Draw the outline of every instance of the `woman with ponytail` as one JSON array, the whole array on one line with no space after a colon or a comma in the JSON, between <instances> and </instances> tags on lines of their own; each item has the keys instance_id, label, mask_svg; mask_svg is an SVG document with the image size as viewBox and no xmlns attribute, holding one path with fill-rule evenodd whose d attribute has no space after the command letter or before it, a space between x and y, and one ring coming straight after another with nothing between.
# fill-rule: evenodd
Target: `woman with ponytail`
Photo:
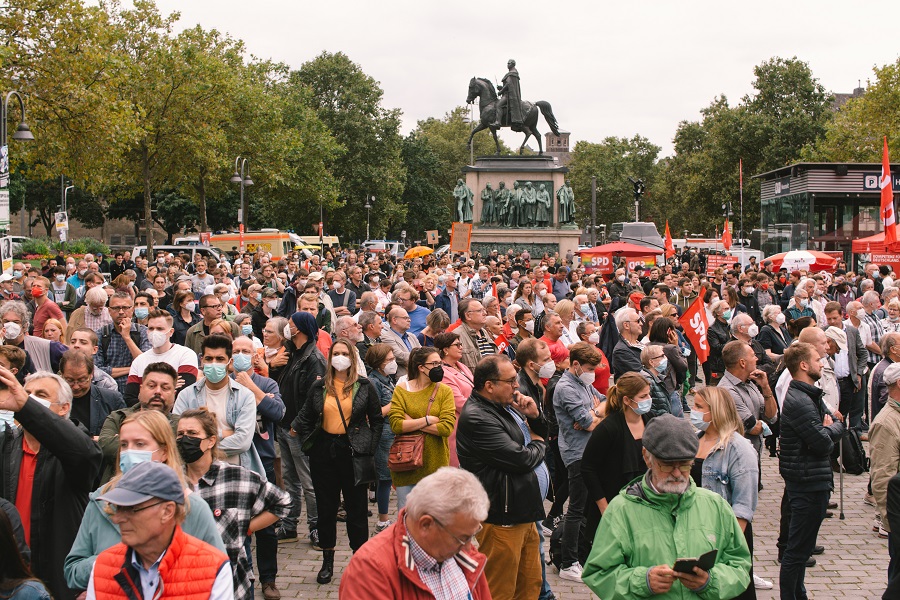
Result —
<instances>
[{"instance_id":1,"label":"woman with ponytail","mask_svg":"<svg viewBox=\"0 0 900 600\"><path fill-rule=\"evenodd\" d=\"M616 384L608 389L605 405L605 417L592 432L586 446L582 460L582 473L588 494L586 512L586 530L579 556L582 563L586 560L602 515L609 503L626 485L646 472L646 465L642 456L642 439L645 425L651 417L649 412L652 402L649 382L637 372L627 372L616 380Z\"/></svg>"}]
</instances>

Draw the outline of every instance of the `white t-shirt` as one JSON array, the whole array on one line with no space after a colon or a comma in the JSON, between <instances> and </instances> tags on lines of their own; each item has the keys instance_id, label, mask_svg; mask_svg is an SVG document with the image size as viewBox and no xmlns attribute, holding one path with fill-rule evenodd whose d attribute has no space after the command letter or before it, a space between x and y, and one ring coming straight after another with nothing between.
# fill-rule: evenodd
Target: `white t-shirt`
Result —
<instances>
[{"instance_id":1,"label":"white t-shirt","mask_svg":"<svg viewBox=\"0 0 900 600\"><path fill-rule=\"evenodd\" d=\"M165 362L171 365L178 373L180 377L183 373L190 374L197 378L199 377L198 362L197 354L188 348L174 343L169 350L160 354L156 353L154 349L146 351L133 360L128 378L128 383L141 383L144 371L149 364L159 362Z\"/></svg>"}]
</instances>

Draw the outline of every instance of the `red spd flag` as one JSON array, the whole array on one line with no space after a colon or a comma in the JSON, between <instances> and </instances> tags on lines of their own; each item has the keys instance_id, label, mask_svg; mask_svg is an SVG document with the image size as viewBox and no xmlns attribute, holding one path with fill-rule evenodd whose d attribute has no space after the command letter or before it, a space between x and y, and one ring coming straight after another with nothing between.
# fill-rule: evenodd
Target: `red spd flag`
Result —
<instances>
[{"instance_id":1,"label":"red spd flag","mask_svg":"<svg viewBox=\"0 0 900 600\"><path fill-rule=\"evenodd\" d=\"M726 218L722 238L722 244L726 251L731 249L732 243L732 238L731 234L729 230L729 224Z\"/></svg>"},{"instance_id":2,"label":"red spd flag","mask_svg":"<svg viewBox=\"0 0 900 600\"><path fill-rule=\"evenodd\" d=\"M668 220L666 220L665 231L665 257L666 259L670 258L675 255L675 251L672 237L671 236Z\"/></svg>"},{"instance_id":3,"label":"red spd flag","mask_svg":"<svg viewBox=\"0 0 900 600\"><path fill-rule=\"evenodd\" d=\"M709 347L707 336L708 324L704 304L702 299L705 294L705 287L696 300L682 315L679 319L679 322L682 326L685 334L690 342L696 353L700 364L705 363L709 355Z\"/></svg>"},{"instance_id":4,"label":"red spd flag","mask_svg":"<svg viewBox=\"0 0 900 600\"><path fill-rule=\"evenodd\" d=\"M886 246L897 241L896 224L893 201L892 178L890 168L887 138L885 135L883 149L882 172L880 180L881 196L881 215L883 222L885 236L884 241Z\"/></svg>"},{"instance_id":5,"label":"red spd flag","mask_svg":"<svg viewBox=\"0 0 900 600\"><path fill-rule=\"evenodd\" d=\"M498 354L503 354L509 346L509 342L507 338L502 333L495 338L494 343L498 349Z\"/></svg>"}]
</instances>

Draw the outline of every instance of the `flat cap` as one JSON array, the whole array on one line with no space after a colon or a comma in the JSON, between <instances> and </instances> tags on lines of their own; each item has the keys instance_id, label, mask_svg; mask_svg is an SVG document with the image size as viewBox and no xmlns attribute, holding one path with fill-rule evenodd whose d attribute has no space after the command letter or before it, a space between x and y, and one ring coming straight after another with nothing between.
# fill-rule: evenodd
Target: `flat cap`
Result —
<instances>
[{"instance_id":1,"label":"flat cap","mask_svg":"<svg viewBox=\"0 0 900 600\"><path fill-rule=\"evenodd\" d=\"M100 499L117 506L134 506L153 498L157 498L164 501L173 501L180 505L185 503L185 493L176 473L172 468L167 465L150 461L136 465L125 473L119 481L115 488L99 496Z\"/></svg>"},{"instance_id":2,"label":"flat cap","mask_svg":"<svg viewBox=\"0 0 900 600\"><path fill-rule=\"evenodd\" d=\"M667 462L691 460L695 458L699 445L699 440L690 422L670 414L664 414L654 418L646 425L642 440L644 448L657 459Z\"/></svg>"},{"instance_id":3,"label":"flat cap","mask_svg":"<svg viewBox=\"0 0 900 600\"><path fill-rule=\"evenodd\" d=\"M900 381L900 363L893 363L884 370L883 375L883 380L886 385L892 385Z\"/></svg>"},{"instance_id":4,"label":"flat cap","mask_svg":"<svg viewBox=\"0 0 900 600\"><path fill-rule=\"evenodd\" d=\"M835 341L840 351L843 352L848 349L847 337L845 332L840 328L833 326L829 326L825 331L826 337Z\"/></svg>"}]
</instances>

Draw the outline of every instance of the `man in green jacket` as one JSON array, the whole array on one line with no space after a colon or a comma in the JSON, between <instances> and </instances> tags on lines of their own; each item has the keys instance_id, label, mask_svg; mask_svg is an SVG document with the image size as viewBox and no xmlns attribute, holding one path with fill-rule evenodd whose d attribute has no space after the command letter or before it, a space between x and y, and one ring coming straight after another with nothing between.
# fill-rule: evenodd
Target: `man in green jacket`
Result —
<instances>
[{"instance_id":1,"label":"man in green jacket","mask_svg":"<svg viewBox=\"0 0 900 600\"><path fill-rule=\"evenodd\" d=\"M706 600L734 598L749 586L751 558L743 533L729 504L719 495L694 485L690 472L699 444L697 437L688 421L666 414L650 420L643 435L643 456L649 471L630 484L609 504L602 517L591 552L583 569L583 580L593 592L605 600L617 598L700 598ZM707 571L695 566L690 574L673 570L677 559L699 557L715 548L717 552L713 566Z\"/></svg>"}]
</instances>

